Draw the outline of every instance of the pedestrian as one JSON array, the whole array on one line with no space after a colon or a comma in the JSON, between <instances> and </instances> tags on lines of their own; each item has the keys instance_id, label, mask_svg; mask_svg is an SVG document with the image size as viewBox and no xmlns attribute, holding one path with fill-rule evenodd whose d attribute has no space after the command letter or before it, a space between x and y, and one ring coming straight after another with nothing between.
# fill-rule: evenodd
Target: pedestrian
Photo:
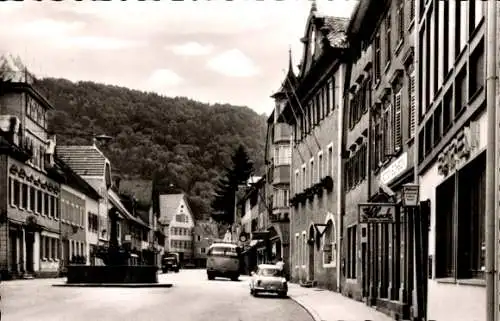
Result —
<instances>
[{"instance_id":1,"label":"pedestrian","mask_svg":"<svg viewBox=\"0 0 500 321\"><path fill-rule=\"evenodd\" d=\"M284 264L285 265L283 260L281 256L275 264L282 272L284 268Z\"/></svg>"}]
</instances>

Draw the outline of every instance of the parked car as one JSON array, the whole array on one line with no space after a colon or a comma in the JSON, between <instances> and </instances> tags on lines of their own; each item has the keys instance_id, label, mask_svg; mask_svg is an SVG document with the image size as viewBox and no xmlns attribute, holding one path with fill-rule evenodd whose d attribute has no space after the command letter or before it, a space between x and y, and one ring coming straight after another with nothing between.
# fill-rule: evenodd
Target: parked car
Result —
<instances>
[{"instance_id":1,"label":"parked car","mask_svg":"<svg viewBox=\"0 0 500 321\"><path fill-rule=\"evenodd\" d=\"M260 293L275 293L282 297L286 297L288 289L288 284L282 269L276 265L266 264L260 264L258 267L256 272L251 272L250 287L250 295L256 296Z\"/></svg>"}]
</instances>

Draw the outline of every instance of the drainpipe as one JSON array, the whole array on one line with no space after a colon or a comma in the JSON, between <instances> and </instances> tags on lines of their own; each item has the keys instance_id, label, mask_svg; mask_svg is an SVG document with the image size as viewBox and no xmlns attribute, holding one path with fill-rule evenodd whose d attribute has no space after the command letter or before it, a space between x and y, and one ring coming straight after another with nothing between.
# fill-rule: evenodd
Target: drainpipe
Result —
<instances>
[{"instance_id":1,"label":"drainpipe","mask_svg":"<svg viewBox=\"0 0 500 321\"><path fill-rule=\"evenodd\" d=\"M496 305L497 298L496 269L496 214L497 209L496 202L496 193L495 188L498 171L496 168L496 133L497 115L496 110L497 76L496 72L497 56L496 48L497 44L496 40L497 26L497 0L488 1L486 22L487 22L486 36L487 38L487 47L486 61L487 65L486 86L487 126L487 147L486 172L493 175L486 175L486 216L485 220L486 226L485 236L486 250L485 266L486 286L486 321L497 321L498 309Z\"/></svg>"}]
</instances>

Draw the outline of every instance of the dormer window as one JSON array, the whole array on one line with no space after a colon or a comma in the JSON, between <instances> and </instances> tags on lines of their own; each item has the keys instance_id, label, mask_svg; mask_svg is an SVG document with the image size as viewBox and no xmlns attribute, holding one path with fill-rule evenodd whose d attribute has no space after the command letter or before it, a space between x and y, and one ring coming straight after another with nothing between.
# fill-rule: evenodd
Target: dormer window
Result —
<instances>
[{"instance_id":1,"label":"dormer window","mask_svg":"<svg viewBox=\"0 0 500 321\"><path fill-rule=\"evenodd\" d=\"M314 56L315 52L316 36L314 28L311 32L310 43L309 41L310 52L312 57Z\"/></svg>"}]
</instances>

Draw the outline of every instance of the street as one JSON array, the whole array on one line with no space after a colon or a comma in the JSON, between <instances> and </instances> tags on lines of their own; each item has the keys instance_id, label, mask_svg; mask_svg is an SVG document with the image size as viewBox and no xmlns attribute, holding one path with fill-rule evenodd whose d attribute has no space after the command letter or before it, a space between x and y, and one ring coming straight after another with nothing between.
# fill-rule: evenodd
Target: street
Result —
<instances>
[{"instance_id":1,"label":"street","mask_svg":"<svg viewBox=\"0 0 500 321\"><path fill-rule=\"evenodd\" d=\"M219 320L250 321L256 320L263 321L269 320L312 321L310 315L290 298L282 299L272 296L252 297L249 293L248 276L241 276L239 283L223 279L208 281L205 270L182 270L178 273L160 274L160 282L173 282L173 288L99 288L53 287L52 284L63 283L65 279L43 279L10 281L1 283L2 307L2 319L6 321L49 321L68 320L77 321L118 320L122 321L131 320L145 320L215 321Z\"/></svg>"}]
</instances>

